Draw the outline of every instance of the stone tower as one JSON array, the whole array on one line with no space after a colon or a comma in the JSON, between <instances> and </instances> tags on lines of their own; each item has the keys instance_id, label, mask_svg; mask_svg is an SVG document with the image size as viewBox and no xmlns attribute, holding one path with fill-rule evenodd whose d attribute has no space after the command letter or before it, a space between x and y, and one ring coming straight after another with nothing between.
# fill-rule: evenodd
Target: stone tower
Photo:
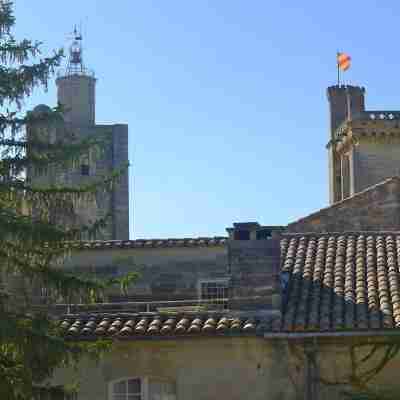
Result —
<instances>
[{"instance_id":1,"label":"stone tower","mask_svg":"<svg viewBox=\"0 0 400 400\"><path fill-rule=\"evenodd\" d=\"M66 75L58 77L56 81L58 102L64 105L65 109L64 120L68 123L79 126L93 126L95 123L95 88L96 80L93 75L85 74L76 74L72 75Z\"/></svg>"},{"instance_id":2,"label":"stone tower","mask_svg":"<svg viewBox=\"0 0 400 400\"><path fill-rule=\"evenodd\" d=\"M334 86L328 88L328 96L330 107L330 117L331 121L330 138L327 148L329 153L330 199L331 204L356 194L380 182L385 179L399 174L400 170L400 111L366 111L364 103L364 88L355 86Z\"/></svg>"},{"instance_id":3,"label":"stone tower","mask_svg":"<svg viewBox=\"0 0 400 400\"><path fill-rule=\"evenodd\" d=\"M77 185L86 184L98 180L112 171L128 164L128 126L124 124L100 125L95 122L95 107L96 103L95 94L96 79L93 73L84 66L81 42L82 38L75 29L74 39L70 47L68 64L65 70L56 79L58 103L64 107L64 119L56 128L48 126L48 130L57 131L56 136L67 132L78 139L103 134L111 135L110 144L100 156L96 157L89 155L83 156L77 168L57 172L57 179L67 185ZM76 205L77 217L83 224L93 222L108 214L112 216L108 225L99 235L96 239L107 240L129 240L129 199L128 172L126 171L114 188L111 193L103 193L96 196L95 204L83 204ZM33 112L41 112L45 108L41 105L35 108ZM32 181L43 181L43 177L33 177ZM30 127L31 131L36 127Z\"/></svg>"},{"instance_id":4,"label":"stone tower","mask_svg":"<svg viewBox=\"0 0 400 400\"><path fill-rule=\"evenodd\" d=\"M356 118L365 110L364 95L365 91L363 87L344 85L337 85L327 88L327 94L329 103L330 119L330 139L327 145L329 162L329 193L330 205L345 198L355 192L352 190L353 180L351 176L352 152L348 147L340 149L337 147L338 133L342 131L345 124L354 118Z\"/></svg>"}]
</instances>

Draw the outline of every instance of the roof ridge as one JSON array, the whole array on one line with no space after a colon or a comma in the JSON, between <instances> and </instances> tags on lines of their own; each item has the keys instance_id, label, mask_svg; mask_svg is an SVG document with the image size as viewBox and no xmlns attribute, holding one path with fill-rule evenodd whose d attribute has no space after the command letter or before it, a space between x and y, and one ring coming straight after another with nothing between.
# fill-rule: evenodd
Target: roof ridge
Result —
<instances>
[{"instance_id":1,"label":"roof ridge","mask_svg":"<svg viewBox=\"0 0 400 400\"><path fill-rule=\"evenodd\" d=\"M372 231L366 230L360 230L358 231L341 231L335 232L337 231L331 232L294 232L292 233L290 232L286 233L284 231L281 235L282 237L297 236L336 236L351 235L358 234L356 235L366 234L373 235L396 234L400 234L400 230L376 230Z\"/></svg>"},{"instance_id":2,"label":"roof ridge","mask_svg":"<svg viewBox=\"0 0 400 400\"><path fill-rule=\"evenodd\" d=\"M229 237L225 236L200 236L198 237L184 237L162 238L147 238L125 239L119 239L97 240L89 240L77 241L77 243L91 243L116 242L125 242L146 241L158 241L179 240L200 240L221 239L226 239Z\"/></svg>"},{"instance_id":3,"label":"roof ridge","mask_svg":"<svg viewBox=\"0 0 400 400\"><path fill-rule=\"evenodd\" d=\"M100 249L121 248L119 249L128 248L153 248L176 247L195 247L219 245L224 245L228 237L226 236L215 236L211 237L183 238L171 238L161 239L157 238L153 239L140 239L118 240L102 240L82 241L68 242L74 249Z\"/></svg>"}]
</instances>

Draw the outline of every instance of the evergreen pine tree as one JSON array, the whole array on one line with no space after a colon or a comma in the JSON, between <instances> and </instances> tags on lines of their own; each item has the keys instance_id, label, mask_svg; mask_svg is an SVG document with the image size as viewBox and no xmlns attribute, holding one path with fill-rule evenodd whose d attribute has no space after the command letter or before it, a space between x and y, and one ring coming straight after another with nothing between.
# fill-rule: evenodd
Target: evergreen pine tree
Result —
<instances>
[{"instance_id":1,"label":"evergreen pine tree","mask_svg":"<svg viewBox=\"0 0 400 400\"><path fill-rule=\"evenodd\" d=\"M102 180L84 187L66 187L56 182L47 186L34 185L26 179L27 171L42 174L58 168L73 168L82 154L103 145L103 139L87 139L78 143L67 138L49 142L44 138L27 134L27 126L38 121L48 123L59 120L63 111L58 107L38 114L23 111L24 101L36 86L45 86L62 60L62 51L57 51L49 57L40 57L40 43L29 40L16 41L12 35L11 30L15 23L12 1L0 0L0 152L0 275L7 284L8 277L17 275L30 282L36 282L51 289L55 295L67 299L78 293L92 295L104 288L100 283L66 274L52 266L70 252L75 241L94 233L105 224L105 220L96 221L93 225L82 227L64 223L64 217L73 217L73 206L77 200L89 201L100 190L109 190L121 172L114 172ZM65 341L56 323L47 312L39 311L22 302L16 301L15 294L3 288L0 294L0 400L31 400L38 392L37 386L50 378L56 368L71 365L85 355L96 355L105 347L100 343L89 345ZM42 395L47 389L51 392L60 389L48 387L40 389Z\"/></svg>"}]
</instances>

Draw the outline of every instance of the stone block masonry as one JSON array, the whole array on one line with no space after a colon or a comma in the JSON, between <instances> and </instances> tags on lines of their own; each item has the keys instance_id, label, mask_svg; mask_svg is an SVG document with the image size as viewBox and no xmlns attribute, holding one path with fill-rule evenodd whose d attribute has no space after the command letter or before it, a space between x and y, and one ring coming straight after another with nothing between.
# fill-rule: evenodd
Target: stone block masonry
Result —
<instances>
[{"instance_id":1,"label":"stone block masonry","mask_svg":"<svg viewBox=\"0 0 400 400\"><path fill-rule=\"evenodd\" d=\"M80 165L74 168L63 169L39 176L34 175L33 171L28 171L29 178L36 184L50 185L54 182L65 185L80 186L100 181L114 170L120 169L128 164L128 126L124 124L98 125L95 120L95 88L96 80L93 74L89 74L82 64L82 68L67 70L66 74L57 78L57 101L64 107L63 120L59 121L56 126L46 126L49 138L55 135L71 134L76 139L83 139L90 136L111 135L111 143L96 159L92 154L82 155ZM95 239L100 240L129 240L129 187L128 170L125 171L111 191L107 192L98 191L95 201L74 204L76 216L74 224L83 225L89 225L111 214L108 225L100 231ZM47 112L48 107L43 105L35 108L36 112ZM38 126L32 126L27 128L33 134L35 130L39 131L44 127ZM71 53L73 61L76 55Z\"/></svg>"},{"instance_id":2,"label":"stone block masonry","mask_svg":"<svg viewBox=\"0 0 400 400\"><path fill-rule=\"evenodd\" d=\"M288 224L286 232L294 233L299 232L305 233L310 232L334 232L357 231L396 231L400 230L400 177L394 177L386 180L329 207L322 209L303 218L295 222Z\"/></svg>"},{"instance_id":3,"label":"stone block masonry","mask_svg":"<svg viewBox=\"0 0 400 400\"><path fill-rule=\"evenodd\" d=\"M129 239L129 181L128 170L126 170L120 178L112 194L112 203L111 203L113 218L113 237L118 240L125 240ZM114 169L119 169L125 167L128 161L128 125L119 124L113 126L112 159L112 164Z\"/></svg>"}]
</instances>

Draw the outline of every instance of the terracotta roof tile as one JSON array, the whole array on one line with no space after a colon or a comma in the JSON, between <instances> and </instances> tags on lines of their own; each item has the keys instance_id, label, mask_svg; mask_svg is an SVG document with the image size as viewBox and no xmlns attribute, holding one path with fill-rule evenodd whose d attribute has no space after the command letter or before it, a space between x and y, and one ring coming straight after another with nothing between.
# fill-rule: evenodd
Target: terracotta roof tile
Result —
<instances>
[{"instance_id":1,"label":"terracotta roof tile","mask_svg":"<svg viewBox=\"0 0 400 400\"><path fill-rule=\"evenodd\" d=\"M80 338L88 338L95 339L96 337L131 338L133 339L148 336L175 336L182 335L186 336L205 335L210 335L214 336L223 335L244 335L261 333L265 331L271 331L273 325L277 328L280 324L279 318L273 317L268 320L256 318L244 318L231 317L228 315L184 315L176 317L172 317L167 315L157 315L145 316L138 314L129 314L109 315L105 314L83 315L75 314L77 315L67 315L62 318L59 325L65 336L75 339Z\"/></svg>"},{"instance_id":2,"label":"terracotta roof tile","mask_svg":"<svg viewBox=\"0 0 400 400\"><path fill-rule=\"evenodd\" d=\"M282 331L325 331L400 328L400 234L396 232L354 232L350 233L318 234L286 234L281 242L282 256L282 271L289 273L289 280L281 327Z\"/></svg>"},{"instance_id":3,"label":"terracotta roof tile","mask_svg":"<svg viewBox=\"0 0 400 400\"><path fill-rule=\"evenodd\" d=\"M72 244L72 247L78 249L95 249L93 250L116 248L152 248L175 247L199 247L220 246L224 246L227 240L227 237L214 237L206 238L202 237L200 238L190 238L168 239L143 239L120 241L121 240L96 241L76 242Z\"/></svg>"}]
</instances>

